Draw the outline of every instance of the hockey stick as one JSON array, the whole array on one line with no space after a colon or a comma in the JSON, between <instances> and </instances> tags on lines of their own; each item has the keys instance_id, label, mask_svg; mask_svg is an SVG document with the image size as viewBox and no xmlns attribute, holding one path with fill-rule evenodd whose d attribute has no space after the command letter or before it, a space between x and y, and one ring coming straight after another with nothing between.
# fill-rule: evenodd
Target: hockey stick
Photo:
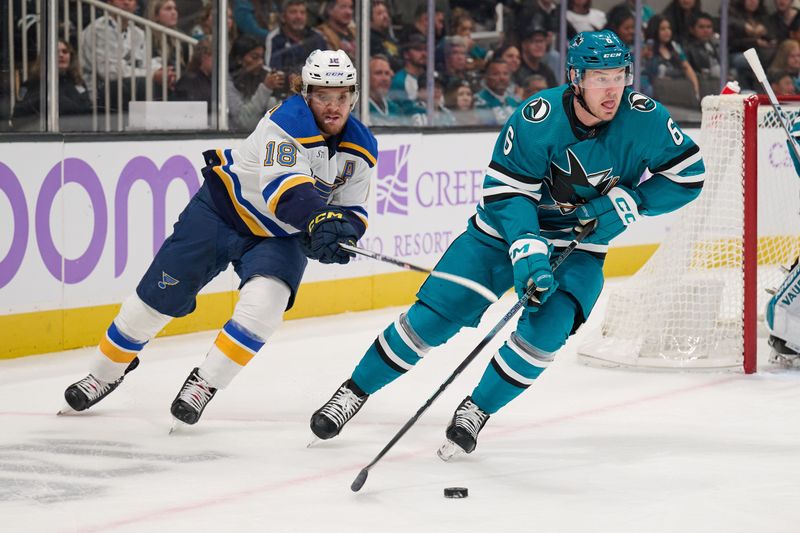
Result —
<instances>
[{"instance_id":1,"label":"hockey stick","mask_svg":"<svg viewBox=\"0 0 800 533\"><path fill-rule=\"evenodd\" d=\"M456 378L498 334L535 293L537 287L532 284L525 293L478 344L426 402L405 424L369 464L362 469L351 484L351 490L355 492L359 491L366 481L369 471L402 437L417 421L421 416ZM575 238L556 259L552 262L551 267L553 271L557 269L585 237L595 229L598 221L594 220L581 228Z\"/></svg>"},{"instance_id":2,"label":"hockey stick","mask_svg":"<svg viewBox=\"0 0 800 533\"><path fill-rule=\"evenodd\" d=\"M462 286L474 291L493 303L498 301L498 297L486 287L472 280L460 276L428 269L414 265L398 259L375 252L346 244L340 242L339 246L347 251L400 267L409 270L426 273L433 277L443 279Z\"/></svg>"},{"instance_id":3,"label":"hockey stick","mask_svg":"<svg viewBox=\"0 0 800 533\"><path fill-rule=\"evenodd\" d=\"M798 160L800 160L800 150L794 137L791 133L789 121L768 81L767 77L756 51L753 47L744 52L744 56L754 73L757 79L764 89L769 99L790 142L788 143L793 151Z\"/></svg>"}]
</instances>

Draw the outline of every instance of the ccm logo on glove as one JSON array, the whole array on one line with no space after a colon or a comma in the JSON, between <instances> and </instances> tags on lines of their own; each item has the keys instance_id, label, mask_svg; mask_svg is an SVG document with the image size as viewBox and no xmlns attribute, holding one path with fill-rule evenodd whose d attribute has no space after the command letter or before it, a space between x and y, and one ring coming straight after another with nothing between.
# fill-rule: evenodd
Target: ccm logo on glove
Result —
<instances>
[{"instance_id":1,"label":"ccm logo on glove","mask_svg":"<svg viewBox=\"0 0 800 533\"><path fill-rule=\"evenodd\" d=\"M592 220L597 220L597 228L585 239L585 243L600 244L606 244L624 231L632 224L642 218L639 208L641 201L636 191L622 186L617 186L608 191L606 195L593 199L577 208L576 213L578 220L582 225L586 225Z\"/></svg>"},{"instance_id":2,"label":"ccm logo on glove","mask_svg":"<svg viewBox=\"0 0 800 533\"><path fill-rule=\"evenodd\" d=\"M333 218L340 219L344 218L342 213L337 211L326 211L316 215L312 217L308 224L307 230L309 233L313 232L315 226L320 223L328 220Z\"/></svg>"},{"instance_id":3,"label":"ccm logo on glove","mask_svg":"<svg viewBox=\"0 0 800 533\"><path fill-rule=\"evenodd\" d=\"M608 192L608 197L611 198L613 204L620 218L626 226L637 221L640 217L637 205L632 197L627 192L620 188L613 188Z\"/></svg>"}]
</instances>

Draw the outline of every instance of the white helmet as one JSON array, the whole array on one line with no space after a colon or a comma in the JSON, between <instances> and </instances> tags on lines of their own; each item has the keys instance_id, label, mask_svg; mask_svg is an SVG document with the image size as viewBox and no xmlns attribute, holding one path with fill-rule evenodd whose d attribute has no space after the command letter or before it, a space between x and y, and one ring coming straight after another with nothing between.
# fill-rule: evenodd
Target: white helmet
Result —
<instances>
[{"instance_id":1,"label":"white helmet","mask_svg":"<svg viewBox=\"0 0 800 533\"><path fill-rule=\"evenodd\" d=\"M317 50L312 51L302 68L302 96L307 99L308 86L335 87L354 87L351 109L355 106L359 93L357 81L357 72L350 59L343 50Z\"/></svg>"}]
</instances>

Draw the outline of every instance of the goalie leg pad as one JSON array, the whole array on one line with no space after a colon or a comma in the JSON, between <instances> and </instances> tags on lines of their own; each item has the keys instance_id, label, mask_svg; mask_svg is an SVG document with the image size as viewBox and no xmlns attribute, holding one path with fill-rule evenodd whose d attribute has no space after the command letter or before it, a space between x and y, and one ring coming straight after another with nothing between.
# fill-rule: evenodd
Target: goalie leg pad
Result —
<instances>
[{"instance_id":1,"label":"goalie leg pad","mask_svg":"<svg viewBox=\"0 0 800 533\"><path fill-rule=\"evenodd\" d=\"M788 275L768 304L766 316L767 325L772 335L783 341L787 348L796 352L800 352L800 266L796 262Z\"/></svg>"},{"instance_id":2,"label":"goalie leg pad","mask_svg":"<svg viewBox=\"0 0 800 533\"><path fill-rule=\"evenodd\" d=\"M352 376L353 381L367 394L372 394L408 371L432 348L445 342L459 331L461 327L431 309L421 302L417 302L403 315L385 329L376 339L357 366Z\"/></svg>"},{"instance_id":3,"label":"goalie leg pad","mask_svg":"<svg viewBox=\"0 0 800 533\"><path fill-rule=\"evenodd\" d=\"M237 374L256 354L281 323L283 314L291 294L290 288L277 278L257 276L248 280L242 287L238 301L232 317L220 331L204 362L199 368L199 375L213 387L219 389L227 387Z\"/></svg>"}]
</instances>

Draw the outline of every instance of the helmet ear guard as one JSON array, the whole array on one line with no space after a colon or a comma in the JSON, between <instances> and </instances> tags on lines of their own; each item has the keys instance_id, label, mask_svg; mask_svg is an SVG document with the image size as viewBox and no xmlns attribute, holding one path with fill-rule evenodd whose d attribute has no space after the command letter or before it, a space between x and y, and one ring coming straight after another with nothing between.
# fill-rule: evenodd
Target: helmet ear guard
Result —
<instances>
[{"instance_id":1,"label":"helmet ear guard","mask_svg":"<svg viewBox=\"0 0 800 533\"><path fill-rule=\"evenodd\" d=\"M301 72L302 82L302 89L301 93L304 99L308 100L308 86L329 87L350 87L352 95L351 112L358 100L359 92L357 80L357 72L350 59L343 50L321 50L317 49L310 53Z\"/></svg>"}]
</instances>

